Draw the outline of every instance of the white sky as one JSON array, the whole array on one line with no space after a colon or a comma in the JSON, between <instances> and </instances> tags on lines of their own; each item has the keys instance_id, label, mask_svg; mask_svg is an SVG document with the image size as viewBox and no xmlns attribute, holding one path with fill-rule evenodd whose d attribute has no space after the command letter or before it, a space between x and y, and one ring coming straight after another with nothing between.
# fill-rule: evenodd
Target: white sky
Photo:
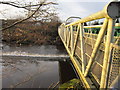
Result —
<instances>
[{"instance_id":1,"label":"white sky","mask_svg":"<svg viewBox=\"0 0 120 90\"><path fill-rule=\"evenodd\" d=\"M53 0L58 2L57 11L58 9L57 13L58 11L58 16L60 16L60 19L63 20L64 20L71 16L75 16L82 17L82 18L87 16L91 14L99 11L103 9L103 8L107 3L111 1L112 0ZM14 7L6 5L0 5L0 12L5 13L7 14L4 16L1 14L0 13L0 18L7 18L5 17L12 18L19 17L23 17L25 16L25 12L24 14L23 9L18 9ZM0 0L1 1L9 1L7 0ZM10 0L13 1L17 1L15 0Z\"/></svg>"}]
</instances>

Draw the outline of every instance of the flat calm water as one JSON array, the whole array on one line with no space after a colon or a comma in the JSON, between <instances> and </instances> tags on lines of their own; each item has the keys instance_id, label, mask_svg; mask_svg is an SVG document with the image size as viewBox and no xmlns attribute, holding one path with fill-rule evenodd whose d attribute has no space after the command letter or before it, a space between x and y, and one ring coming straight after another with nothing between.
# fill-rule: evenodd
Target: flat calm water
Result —
<instances>
[{"instance_id":1,"label":"flat calm water","mask_svg":"<svg viewBox=\"0 0 120 90\"><path fill-rule=\"evenodd\" d=\"M70 80L74 78L77 78L71 63L69 57L64 49L58 48L60 47L50 45L42 46L34 46L26 47L28 46L16 47L12 47L5 45L3 45L2 54L2 62L1 60L2 66L2 87L5 88L51 88L57 85L55 84L59 84L58 85Z\"/></svg>"}]
</instances>

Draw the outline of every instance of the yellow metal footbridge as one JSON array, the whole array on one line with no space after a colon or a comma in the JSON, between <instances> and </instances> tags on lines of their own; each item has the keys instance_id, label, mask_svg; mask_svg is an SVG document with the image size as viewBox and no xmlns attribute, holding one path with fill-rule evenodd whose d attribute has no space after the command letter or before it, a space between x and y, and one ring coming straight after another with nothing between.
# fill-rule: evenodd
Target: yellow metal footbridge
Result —
<instances>
[{"instance_id":1,"label":"yellow metal footbridge","mask_svg":"<svg viewBox=\"0 0 120 90\"><path fill-rule=\"evenodd\" d=\"M120 16L120 2L118 1L113 1L108 4L100 11L89 16L78 20L74 22L68 24L64 23L59 26L58 31L60 37L66 49L75 68L77 73L85 88L96 88L100 89L105 88L119 88L120 79L119 81L120 77L119 71L120 73L120 23L116 23L116 18L117 20ZM94 20L98 20L99 19L104 19L104 21L102 25L95 25L85 26L84 22L85 23L87 23ZM115 35L115 33L116 32L119 34ZM95 31L96 29L96 32L92 32Z\"/></svg>"}]
</instances>

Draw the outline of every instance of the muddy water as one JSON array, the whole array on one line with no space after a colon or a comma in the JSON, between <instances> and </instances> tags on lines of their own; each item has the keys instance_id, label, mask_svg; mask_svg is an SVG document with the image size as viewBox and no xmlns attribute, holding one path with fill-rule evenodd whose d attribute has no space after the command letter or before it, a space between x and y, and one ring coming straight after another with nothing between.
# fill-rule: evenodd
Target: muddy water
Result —
<instances>
[{"instance_id":1,"label":"muddy water","mask_svg":"<svg viewBox=\"0 0 120 90\"><path fill-rule=\"evenodd\" d=\"M55 46L48 45L44 46L35 46L25 47L27 46L19 47L12 47L5 45L3 45L2 55L2 87L5 88L46 88L54 86L57 83L63 83L73 78L77 78L71 63L69 57L64 49L59 48Z\"/></svg>"}]
</instances>

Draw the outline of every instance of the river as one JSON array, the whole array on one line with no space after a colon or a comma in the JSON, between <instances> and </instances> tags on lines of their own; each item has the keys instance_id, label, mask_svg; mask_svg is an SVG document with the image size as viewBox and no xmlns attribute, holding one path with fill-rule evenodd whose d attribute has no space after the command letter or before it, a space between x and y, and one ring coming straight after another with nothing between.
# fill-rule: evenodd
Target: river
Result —
<instances>
[{"instance_id":1,"label":"river","mask_svg":"<svg viewBox=\"0 0 120 90\"><path fill-rule=\"evenodd\" d=\"M1 60L2 66L1 64L2 70L2 87L5 88L47 88L58 87L60 83L61 84L70 80L77 77L70 61L69 57L66 52L65 49L63 49L59 47L51 45L32 46L30 46L12 47L4 44L3 46L2 44L2 62Z\"/></svg>"}]
</instances>

